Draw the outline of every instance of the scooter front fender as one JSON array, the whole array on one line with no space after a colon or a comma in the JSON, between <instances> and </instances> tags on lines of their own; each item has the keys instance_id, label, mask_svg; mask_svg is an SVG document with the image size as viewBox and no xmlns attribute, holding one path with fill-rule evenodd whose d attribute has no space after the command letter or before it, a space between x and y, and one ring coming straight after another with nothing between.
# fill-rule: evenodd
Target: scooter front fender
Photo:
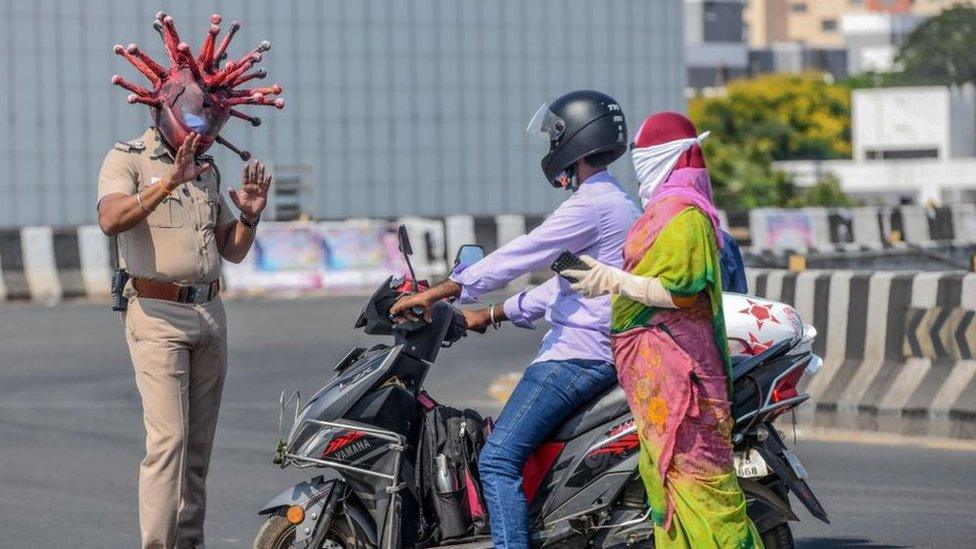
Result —
<instances>
[{"instance_id":1,"label":"scooter front fender","mask_svg":"<svg viewBox=\"0 0 976 549\"><path fill-rule=\"evenodd\" d=\"M300 505L305 508L311 498L322 499L326 498L336 479L331 479L327 482L321 474L308 480L295 485L291 488L285 490L267 502L258 512L259 515L270 514L278 509L285 508L295 505Z\"/></svg>"},{"instance_id":2,"label":"scooter front fender","mask_svg":"<svg viewBox=\"0 0 976 549\"><path fill-rule=\"evenodd\" d=\"M259 511L260 516L296 505L300 506L305 510L303 522L296 526L296 543L309 542L314 534L328 525L319 524L323 518L322 512L333 491L345 489L344 481L339 478L329 478L319 475L285 490L267 502ZM342 505L342 512L350 518L373 545L377 544L376 528L368 513L355 498L347 498ZM336 518L332 516L328 520Z\"/></svg>"}]
</instances>

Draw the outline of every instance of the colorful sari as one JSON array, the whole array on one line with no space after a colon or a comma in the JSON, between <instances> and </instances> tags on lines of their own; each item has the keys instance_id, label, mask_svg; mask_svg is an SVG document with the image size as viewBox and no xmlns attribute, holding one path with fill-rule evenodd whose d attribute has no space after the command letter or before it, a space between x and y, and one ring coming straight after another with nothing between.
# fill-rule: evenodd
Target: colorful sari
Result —
<instances>
[{"instance_id":1,"label":"colorful sari","mask_svg":"<svg viewBox=\"0 0 976 549\"><path fill-rule=\"evenodd\" d=\"M730 364L721 304L721 279L714 209L703 203L695 187L711 189L705 169L676 169L628 235L624 250L624 270L637 275L657 277L673 296L691 298L694 304L682 309L655 308L618 296L613 299L612 338L618 377L635 417L641 442L640 471L652 510L656 548L762 548L762 540L746 512L746 502L733 468Z\"/></svg>"}]
</instances>

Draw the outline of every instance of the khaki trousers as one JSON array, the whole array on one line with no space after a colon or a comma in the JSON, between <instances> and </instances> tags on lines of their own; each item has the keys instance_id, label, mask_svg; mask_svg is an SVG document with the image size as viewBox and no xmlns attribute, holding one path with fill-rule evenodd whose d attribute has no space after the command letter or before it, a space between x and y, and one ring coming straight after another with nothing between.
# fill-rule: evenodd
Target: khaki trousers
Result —
<instances>
[{"instance_id":1,"label":"khaki trousers","mask_svg":"<svg viewBox=\"0 0 976 549\"><path fill-rule=\"evenodd\" d=\"M204 548L205 485L227 364L226 319L221 299L197 305L133 297L123 318L126 338L135 372L136 383L141 396L146 434L146 455L141 463L139 477L139 510L142 548Z\"/></svg>"}]
</instances>

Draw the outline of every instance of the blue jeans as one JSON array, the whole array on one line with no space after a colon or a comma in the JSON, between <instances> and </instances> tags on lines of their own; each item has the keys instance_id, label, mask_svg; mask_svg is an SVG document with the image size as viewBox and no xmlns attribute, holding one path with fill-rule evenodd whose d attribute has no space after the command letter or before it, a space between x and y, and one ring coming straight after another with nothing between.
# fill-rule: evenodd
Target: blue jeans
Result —
<instances>
[{"instance_id":1,"label":"blue jeans","mask_svg":"<svg viewBox=\"0 0 976 549\"><path fill-rule=\"evenodd\" d=\"M524 464L533 451L566 418L596 395L616 383L616 374L612 363L595 360L542 361L531 365L513 391L480 455L479 469L489 513L495 547L499 549L521 549L529 547L530 529L527 501L522 489Z\"/></svg>"}]
</instances>

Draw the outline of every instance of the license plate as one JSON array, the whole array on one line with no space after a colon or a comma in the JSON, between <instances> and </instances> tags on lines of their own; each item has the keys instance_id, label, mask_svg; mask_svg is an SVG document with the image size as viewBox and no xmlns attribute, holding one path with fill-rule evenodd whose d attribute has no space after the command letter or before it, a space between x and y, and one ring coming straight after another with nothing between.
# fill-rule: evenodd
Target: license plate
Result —
<instances>
[{"instance_id":1,"label":"license plate","mask_svg":"<svg viewBox=\"0 0 976 549\"><path fill-rule=\"evenodd\" d=\"M809 477L808 473L795 453L785 448L782 453L784 457L797 477L799 479L804 480Z\"/></svg>"},{"instance_id":2,"label":"license plate","mask_svg":"<svg viewBox=\"0 0 976 549\"><path fill-rule=\"evenodd\" d=\"M735 452L734 457L734 463L738 476L744 478L757 478L769 475L769 470L765 461L758 451L751 449L746 452Z\"/></svg>"}]
</instances>

